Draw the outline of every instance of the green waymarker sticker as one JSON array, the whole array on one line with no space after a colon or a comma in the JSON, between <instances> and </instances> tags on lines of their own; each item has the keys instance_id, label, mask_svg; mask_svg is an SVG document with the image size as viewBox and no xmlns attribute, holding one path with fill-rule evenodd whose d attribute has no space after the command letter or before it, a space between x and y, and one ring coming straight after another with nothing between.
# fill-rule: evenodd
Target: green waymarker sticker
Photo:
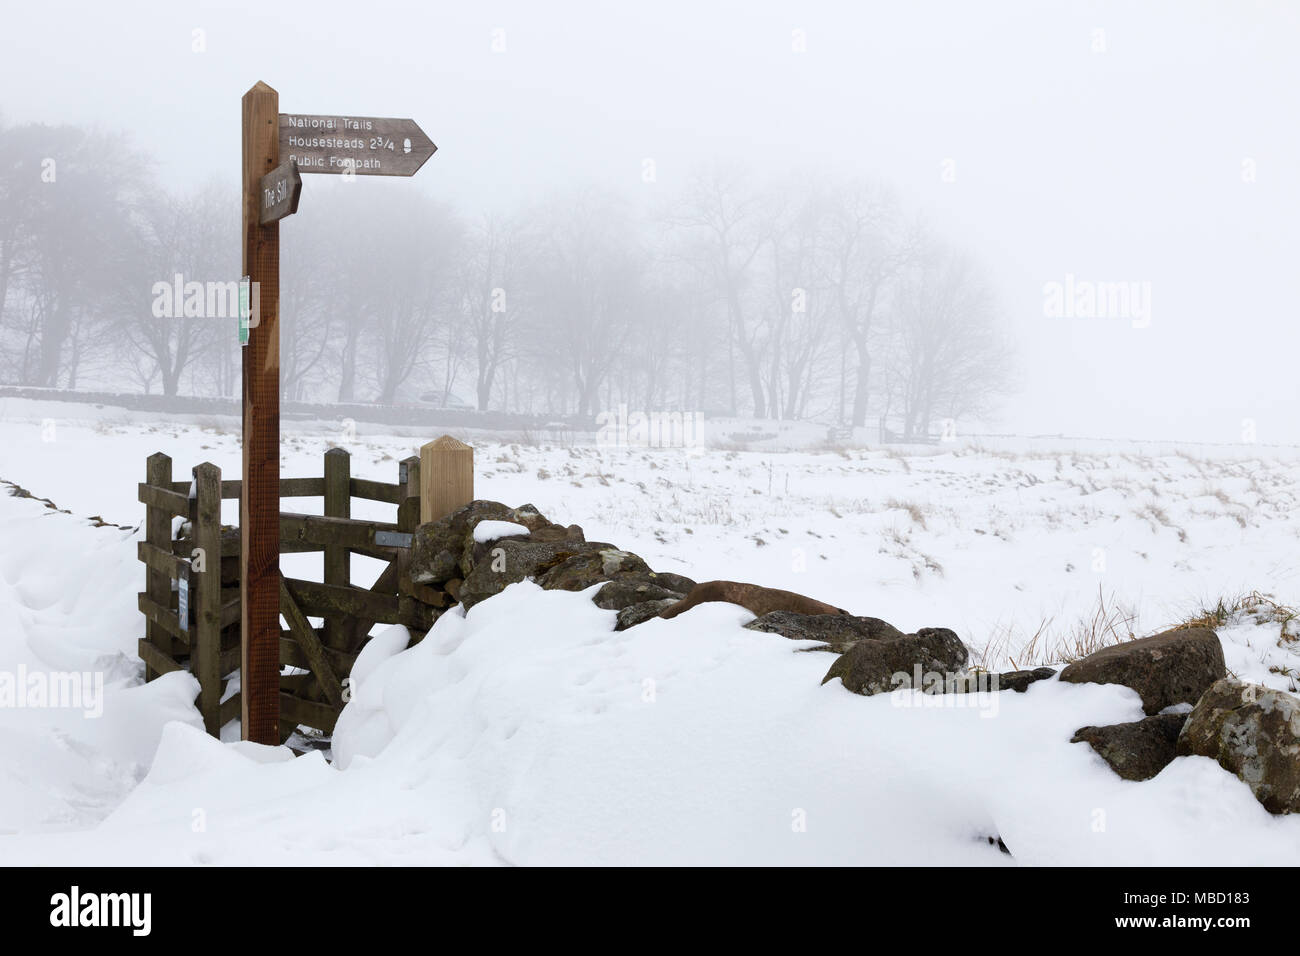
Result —
<instances>
[{"instance_id":1,"label":"green waymarker sticker","mask_svg":"<svg viewBox=\"0 0 1300 956\"><path fill-rule=\"evenodd\" d=\"M249 342L251 310L251 277L247 276L241 278L239 286L239 341L241 346L246 346Z\"/></svg>"}]
</instances>

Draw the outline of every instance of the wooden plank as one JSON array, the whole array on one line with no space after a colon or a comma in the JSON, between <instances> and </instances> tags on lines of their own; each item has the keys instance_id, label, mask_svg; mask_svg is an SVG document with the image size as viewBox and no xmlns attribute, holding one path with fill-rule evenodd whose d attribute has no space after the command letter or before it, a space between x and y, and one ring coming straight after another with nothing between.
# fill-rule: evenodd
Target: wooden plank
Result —
<instances>
[{"instance_id":1,"label":"wooden plank","mask_svg":"<svg viewBox=\"0 0 1300 956\"><path fill-rule=\"evenodd\" d=\"M325 544L299 540L287 541L281 541L280 554L319 552L324 550ZM239 557L241 552L241 539L238 530L223 531L222 546L222 556L227 557ZM232 581L238 580L238 570L228 579Z\"/></svg>"},{"instance_id":2,"label":"wooden plank","mask_svg":"<svg viewBox=\"0 0 1300 956\"><path fill-rule=\"evenodd\" d=\"M222 674L229 674L240 668L241 648L239 644L227 648L223 648L220 655L220 663Z\"/></svg>"},{"instance_id":3,"label":"wooden plank","mask_svg":"<svg viewBox=\"0 0 1300 956\"><path fill-rule=\"evenodd\" d=\"M324 454L324 513L327 518L350 519L351 490L350 473L350 454L342 448L331 448ZM337 586L347 586L350 582L350 553L344 545L326 545L323 558L323 573L324 583ZM325 619L325 644L332 648L344 648L347 643L347 632L342 619L336 615Z\"/></svg>"},{"instance_id":4,"label":"wooden plank","mask_svg":"<svg viewBox=\"0 0 1300 956\"><path fill-rule=\"evenodd\" d=\"M279 481L280 477L279 224L260 225L258 205L260 179L280 163L278 93L260 81L242 99L243 273L252 279L256 309L249 328L249 341L242 351L242 493L240 498L242 622L241 701L243 739L274 746L279 743Z\"/></svg>"},{"instance_id":5,"label":"wooden plank","mask_svg":"<svg viewBox=\"0 0 1300 956\"><path fill-rule=\"evenodd\" d=\"M222 630L234 624L240 623L242 619L242 601L240 595L220 604L219 616L220 626Z\"/></svg>"},{"instance_id":6,"label":"wooden plank","mask_svg":"<svg viewBox=\"0 0 1300 956\"><path fill-rule=\"evenodd\" d=\"M280 649L280 657L282 664L306 669L310 669L311 665L297 642L288 630L282 630ZM325 656L337 674L349 674L355 661L357 654L323 647ZM319 635L321 629L314 629Z\"/></svg>"},{"instance_id":7,"label":"wooden plank","mask_svg":"<svg viewBox=\"0 0 1300 956\"><path fill-rule=\"evenodd\" d=\"M139 483L138 488L138 500L148 507L163 511L169 516L188 517L189 504L187 495L147 483ZM168 474L170 474L170 459L167 459ZM170 524L167 531L170 539ZM151 461L158 456L151 456Z\"/></svg>"},{"instance_id":8,"label":"wooden plank","mask_svg":"<svg viewBox=\"0 0 1300 956\"><path fill-rule=\"evenodd\" d=\"M280 498L311 497L319 497L325 494L325 479L312 477L305 478L281 478L280 483Z\"/></svg>"},{"instance_id":9,"label":"wooden plank","mask_svg":"<svg viewBox=\"0 0 1300 956\"><path fill-rule=\"evenodd\" d=\"M352 497L394 504L398 504L405 493L401 485L359 478L350 478L349 485L349 492Z\"/></svg>"},{"instance_id":10,"label":"wooden plank","mask_svg":"<svg viewBox=\"0 0 1300 956\"><path fill-rule=\"evenodd\" d=\"M153 671L156 677L174 671L183 670L182 665L173 660L168 654L159 648L149 638L140 638L138 642L138 656L146 663L146 667Z\"/></svg>"},{"instance_id":11,"label":"wooden plank","mask_svg":"<svg viewBox=\"0 0 1300 956\"><path fill-rule=\"evenodd\" d=\"M397 532L401 530L398 525L385 522L285 513L280 516L280 535L282 544L308 544L323 548L329 545L348 547L375 547L375 532Z\"/></svg>"},{"instance_id":12,"label":"wooden plank","mask_svg":"<svg viewBox=\"0 0 1300 956\"><path fill-rule=\"evenodd\" d=\"M222 627L238 617L226 618L222 605L219 556L221 547L221 473L218 467L210 463L203 463L193 469L196 492L196 517L193 522L195 546L202 559L196 558L196 568L192 573L192 589L195 609L195 634L191 644L192 652L191 666L200 685L199 709L209 735L220 737L220 706L223 678L220 662Z\"/></svg>"},{"instance_id":13,"label":"wooden plank","mask_svg":"<svg viewBox=\"0 0 1300 956\"><path fill-rule=\"evenodd\" d=\"M280 674L279 681L281 691L286 691L295 696L306 699L305 694L309 689L317 686L316 676L310 672L292 674Z\"/></svg>"},{"instance_id":14,"label":"wooden plank","mask_svg":"<svg viewBox=\"0 0 1300 956\"><path fill-rule=\"evenodd\" d=\"M241 701L241 693L237 690L231 697L221 703L220 708L220 721L222 728L231 721L240 718L242 706Z\"/></svg>"},{"instance_id":15,"label":"wooden plank","mask_svg":"<svg viewBox=\"0 0 1300 956\"><path fill-rule=\"evenodd\" d=\"M283 576L280 589L281 599L281 612L289 626L290 631L309 662L310 669L317 679L327 699L336 706L342 707L342 693L340 681L326 657L320 640L299 607Z\"/></svg>"},{"instance_id":16,"label":"wooden plank","mask_svg":"<svg viewBox=\"0 0 1300 956\"><path fill-rule=\"evenodd\" d=\"M138 608L145 615L148 622L157 626L161 631L185 645L189 643L189 635L181 630L175 609L163 607L151 599L146 592L138 592Z\"/></svg>"},{"instance_id":17,"label":"wooden plank","mask_svg":"<svg viewBox=\"0 0 1300 956\"><path fill-rule=\"evenodd\" d=\"M352 547L347 549L353 554L369 557L379 561L390 562L396 559L399 548L374 546L376 547Z\"/></svg>"},{"instance_id":18,"label":"wooden plank","mask_svg":"<svg viewBox=\"0 0 1300 956\"><path fill-rule=\"evenodd\" d=\"M370 590L376 594L397 595L400 575L398 564L395 559L379 576ZM365 643L371 629L378 622L372 618L358 615L355 621L351 622L351 639L349 643L349 648L358 649Z\"/></svg>"},{"instance_id":19,"label":"wooden plank","mask_svg":"<svg viewBox=\"0 0 1300 956\"><path fill-rule=\"evenodd\" d=\"M421 496L421 523L434 521L463 507L473 501L473 447L445 435L423 446L420 451L422 477Z\"/></svg>"},{"instance_id":20,"label":"wooden plank","mask_svg":"<svg viewBox=\"0 0 1300 956\"><path fill-rule=\"evenodd\" d=\"M323 493L323 478L304 477L302 478L280 478L280 497L320 497ZM226 479L221 482L222 499L231 500L240 498L242 491L242 481L238 479ZM187 494L189 486L188 482L171 482L170 489L183 494Z\"/></svg>"},{"instance_id":21,"label":"wooden plank","mask_svg":"<svg viewBox=\"0 0 1300 956\"><path fill-rule=\"evenodd\" d=\"M338 711L329 704L309 701L296 697L286 692L280 692L279 697L280 711L286 721L290 721L297 725L312 727L327 733L332 733L338 716Z\"/></svg>"},{"instance_id":22,"label":"wooden plank","mask_svg":"<svg viewBox=\"0 0 1300 956\"><path fill-rule=\"evenodd\" d=\"M438 611L409 595L399 595L399 622L413 632L418 632L421 636L431 628L439 615Z\"/></svg>"},{"instance_id":23,"label":"wooden plank","mask_svg":"<svg viewBox=\"0 0 1300 956\"><path fill-rule=\"evenodd\" d=\"M173 553L169 548L165 550L147 541L137 542L137 557L150 570L166 576L167 580L167 589L170 590L170 581L177 578L182 574L187 573L190 567L190 563L184 556Z\"/></svg>"},{"instance_id":24,"label":"wooden plank","mask_svg":"<svg viewBox=\"0 0 1300 956\"><path fill-rule=\"evenodd\" d=\"M387 561L393 558L397 548L376 543L376 534L401 532L398 524L360 519L344 519L284 512L280 520L280 554L323 551L333 544ZM221 552L223 556L234 557L240 554L242 541L239 529L227 528L222 530ZM176 546L184 551L186 542ZM229 576L228 581L236 580L236 576Z\"/></svg>"},{"instance_id":25,"label":"wooden plank","mask_svg":"<svg viewBox=\"0 0 1300 956\"><path fill-rule=\"evenodd\" d=\"M323 617L337 614L360 618L368 618L377 623L398 623L399 605L397 597L380 594L370 590L352 587L341 587L296 579L286 578L286 582L295 601L306 614Z\"/></svg>"}]
</instances>

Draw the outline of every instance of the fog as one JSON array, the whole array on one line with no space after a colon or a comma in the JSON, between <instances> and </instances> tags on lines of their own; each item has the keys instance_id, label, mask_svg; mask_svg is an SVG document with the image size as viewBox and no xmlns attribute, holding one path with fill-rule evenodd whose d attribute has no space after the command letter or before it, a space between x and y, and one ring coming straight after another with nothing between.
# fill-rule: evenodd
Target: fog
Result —
<instances>
[{"instance_id":1,"label":"fog","mask_svg":"<svg viewBox=\"0 0 1300 956\"><path fill-rule=\"evenodd\" d=\"M346 362L362 361L355 399L390 401L437 388L472 400L482 385L482 341L462 333L487 306L472 299L499 286L517 297L526 320L488 391L490 408L590 415L615 402L839 422L852 415L856 351L832 301L835 236L855 184L869 184L897 214L883 241L890 250L925 248L887 287L865 353L874 365L863 420L920 436L951 416L960 431L1298 444L1295 274L1300 216L1300 6L1257 2L1187 3L332 3L7 4L0 41L0 132L36 123L126 134L155 191L185 199L168 221L213 223L214 235L172 242L168 260L140 253L128 291L94 292L94 312L110 332L84 345L105 358L71 381L68 351L54 357L54 377L40 380L33 329L42 293L13 287L7 302L2 383L162 389L163 376L140 360L153 284L183 267L201 280L229 278L238 265L239 97L260 79L279 91L281 111L413 117L440 148L412 180L305 176L300 214L284 222L284 306L287 362L298 361L298 396L334 400ZM738 331L715 252L689 198L718 176L761 198L762 222L782 224L740 288L746 324ZM484 216L518 225L501 240L519 265L515 277L474 273L492 243ZM176 382L180 394L227 391L238 348ZM1133 292L1118 316L1077 297L1080 282ZM806 287L813 305L787 329L767 301ZM327 285L369 254L392 269L361 268L352 303ZM746 342L755 346L761 410L747 381ZM917 387L939 394L909 420ZM369 347L382 323L403 329ZM647 371L668 355L664 385ZM951 305L954 313L936 328L932 314Z\"/></svg>"}]
</instances>

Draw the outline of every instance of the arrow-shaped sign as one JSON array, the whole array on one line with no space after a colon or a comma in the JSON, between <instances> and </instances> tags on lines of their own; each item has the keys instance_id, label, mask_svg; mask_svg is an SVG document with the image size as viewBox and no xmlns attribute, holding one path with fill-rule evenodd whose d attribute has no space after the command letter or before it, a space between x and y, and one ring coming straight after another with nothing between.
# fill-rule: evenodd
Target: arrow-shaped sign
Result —
<instances>
[{"instance_id":1,"label":"arrow-shaped sign","mask_svg":"<svg viewBox=\"0 0 1300 956\"><path fill-rule=\"evenodd\" d=\"M259 224L264 225L276 222L297 212L302 185L296 162L290 159L263 176L259 184Z\"/></svg>"},{"instance_id":2,"label":"arrow-shaped sign","mask_svg":"<svg viewBox=\"0 0 1300 956\"><path fill-rule=\"evenodd\" d=\"M280 156L284 159L296 161L300 173L354 174L361 175L412 176L436 150L436 146L412 119L403 119L333 115L283 114L279 115Z\"/></svg>"}]
</instances>

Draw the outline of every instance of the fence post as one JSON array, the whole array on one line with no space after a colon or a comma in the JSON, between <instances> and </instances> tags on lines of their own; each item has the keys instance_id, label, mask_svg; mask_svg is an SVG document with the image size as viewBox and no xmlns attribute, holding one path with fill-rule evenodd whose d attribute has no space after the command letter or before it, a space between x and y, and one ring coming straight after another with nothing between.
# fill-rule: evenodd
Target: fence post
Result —
<instances>
[{"instance_id":1,"label":"fence post","mask_svg":"<svg viewBox=\"0 0 1300 956\"><path fill-rule=\"evenodd\" d=\"M203 571L192 571L192 578L197 580L197 585L192 587L196 623L191 646L191 668L200 685L199 706L207 733L220 737L220 702L223 676L220 665L221 641L221 470L211 463L203 463L193 469L196 492L196 519L193 523L193 539Z\"/></svg>"},{"instance_id":2,"label":"fence post","mask_svg":"<svg viewBox=\"0 0 1300 956\"><path fill-rule=\"evenodd\" d=\"M414 533L421 519L422 462L420 456L410 456L399 464L399 503L396 523L400 532ZM411 593L409 570L410 549L399 549L396 561L398 572L398 595L410 597Z\"/></svg>"},{"instance_id":3,"label":"fence post","mask_svg":"<svg viewBox=\"0 0 1300 956\"><path fill-rule=\"evenodd\" d=\"M350 518L350 453L344 449L336 447L326 451L324 455L324 516L337 518ZM350 584L350 551L341 545L327 545L324 550L323 568L324 584L346 586ZM332 616L325 618L324 641L326 646L335 649L345 649L348 642L348 634L341 617Z\"/></svg>"},{"instance_id":4,"label":"fence post","mask_svg":"<svg viewBox=\"0 0 1300 956\"><path fill-rule=\"evenodd\" d=\"M420 451L421 471L421 523L433 521L453 512L473 501L473 447L445 435L421 447Z\"/></svg>"},{"instance_id":5,"label":"fence post","mask_svg":"<svg viewBox=\"0 0 1300 956\"><path fill-rule=\"evenodd\" d=\"M421 477L424 472L422 454L406 458L400 463L399 482L401 502L398 507L397 524L400 532L413 533L421 522L423 511L423 483ZM413 595L415 587L410 577L410 548L403 548L397 554L399 616L401 623L413 630L422 631L428 629L418 627L416 605Z\"/></svg>"},{"instance_id":6,"label":"fence post","mask_svg":"<svg viewBox=\"0 0 1300 956\"><path fill-rule=\"evenodd\" d=\"M160 508L146 504L146 518L145 527L147 543L168 553L172 552L172 516ZM146 567L146 595L158 606L165 609L170 606L171 578L167 573ZM160 452L152 455L147 459L146 474L146 485L170 489L172 478L172 458ZM173 639L159 624L146 620L146 639L170 658L177 657ZM146 663L145 682L160 676Z\"/></svg>"}]
</instances>

